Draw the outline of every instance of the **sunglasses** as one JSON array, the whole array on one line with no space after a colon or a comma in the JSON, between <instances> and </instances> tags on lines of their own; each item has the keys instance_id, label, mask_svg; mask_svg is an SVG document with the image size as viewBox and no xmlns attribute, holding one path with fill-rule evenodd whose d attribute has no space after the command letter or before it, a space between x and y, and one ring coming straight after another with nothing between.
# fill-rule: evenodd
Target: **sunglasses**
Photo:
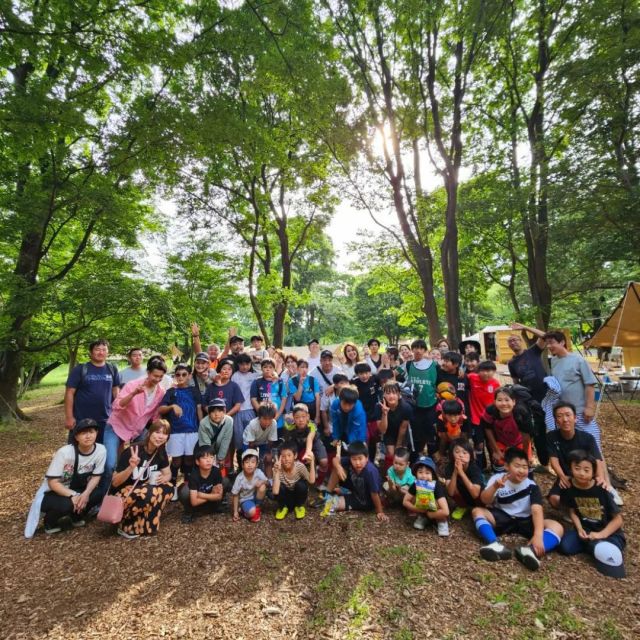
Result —
<instances>
[{"instance_id":1,"label":"sunglasses","mask_svg":"<svg viewBox=\"0 0 640 640\"><path fill-rule=\"evenodd\" d=\"M188 377L189 374L186 372L180 372L173 375L177 378Z\"/></svg>"}]
</instances>

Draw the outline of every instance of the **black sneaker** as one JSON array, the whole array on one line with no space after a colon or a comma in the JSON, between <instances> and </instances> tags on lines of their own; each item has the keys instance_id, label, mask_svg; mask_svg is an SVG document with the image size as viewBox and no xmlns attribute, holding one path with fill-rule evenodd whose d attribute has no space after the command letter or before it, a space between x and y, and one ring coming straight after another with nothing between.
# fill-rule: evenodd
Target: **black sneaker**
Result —
<instances>
[{"instance_id":1,"label":"black sneaker","mask_svg":"<svg viewBox=\"0 0 640 640\"><path fill-rule=\"evenodd\" d=\"M496 540L495 542L491 543L480 548L480 554L483 559L490 561L494 561L507 560L511 558L512 554L511 550L507 547Z\"/></svg>"},{"instance_id":2,"label":"black sneaker","mask_svg":"<svg viewBox=\"0 0 640 640\"><path fill-rule=\"evenodd\" d=\"M192 514L184 513L181 517L181 523L184 524L191 524L193 521L193 516Z\"/></svg>"},{"instance_id":3,"label":"black sneaker","mask_svg":"<svg viewBox=\"0 0 640 640\"><path fill-rule=\"evenodd\" d=\"M528 546L523 546L515 548L515 555L516 559L520 562L527 568L532 571L538 570L540 566L540 560L535 554L532 548Z\"/></svg>"}]
</instances>

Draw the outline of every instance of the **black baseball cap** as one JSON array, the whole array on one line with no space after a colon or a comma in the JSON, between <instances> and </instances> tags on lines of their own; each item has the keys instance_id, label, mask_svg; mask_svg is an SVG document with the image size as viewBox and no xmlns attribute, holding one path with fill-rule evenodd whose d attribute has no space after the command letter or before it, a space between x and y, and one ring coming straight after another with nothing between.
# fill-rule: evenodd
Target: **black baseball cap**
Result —
<instances>
[{"instance_id":1,"label":"black baseball cap","mask_svg":"<svg viewBox=\"0 0 640 640\"><path fill-rule=\"evenodd\" d=\"M330 350L326 349L321 352L320 357L321 359L325 358L329 358L333 359L334 355L333 354Z\"/></svg>"},{"instance_id":2,"label":"black baseball cap","mask_svg":"<svg viewBox=\"0 0 640 640\"><path fill-rule=\"evenodd\" d=\"M226 411L226 404L224 399L220 398L215 398L208 404L207 409L207 413L211 412L214 409L222 409Z\"/></svg>"},{"instance_id":3,"label":"black baseball cap","mask_svg":"<svg viewBox=\"0 0 640 640\"><path fill-rule=\"evenodd\" d=\"M72 432L74 437L78 434L83 431L91 429L98 431L99 429L98 425L96 421L90 418L79 420L74 427Z\"/></svg>"},{"instance_id":4,"label":"black baseball cap","mask_svg":"<svg viewBox=\"0 0 640 640\"><path fill-rule=\"evenodd\" d=\"M244 338L241 337L236 335L237 336L232 336L229 341L230 344L233 344L239 342L243 342L244 344Z\"/></svg>"}]
</instances>

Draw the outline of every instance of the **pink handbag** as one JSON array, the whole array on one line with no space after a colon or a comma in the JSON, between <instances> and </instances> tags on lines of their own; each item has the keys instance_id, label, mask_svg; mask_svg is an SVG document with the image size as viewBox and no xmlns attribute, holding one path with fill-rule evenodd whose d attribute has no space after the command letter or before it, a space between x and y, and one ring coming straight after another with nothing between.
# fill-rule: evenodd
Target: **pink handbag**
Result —
<instances>
[{"instance_id":1,"label":"pink handbag","mask_svg":"<svg viewBox=\"0 0 640 640\"><path fill-rule=\"evenodd\" d=\"M97 515L97 520L109 524L119 524L123 518L124 510L124 502L135 488L139 481L142 474L131 487L125 496L113 495L107 495L104 497ZM145 466L149 466L155 456L155 451L154 453Z\"/></svg>"}]
</instances>

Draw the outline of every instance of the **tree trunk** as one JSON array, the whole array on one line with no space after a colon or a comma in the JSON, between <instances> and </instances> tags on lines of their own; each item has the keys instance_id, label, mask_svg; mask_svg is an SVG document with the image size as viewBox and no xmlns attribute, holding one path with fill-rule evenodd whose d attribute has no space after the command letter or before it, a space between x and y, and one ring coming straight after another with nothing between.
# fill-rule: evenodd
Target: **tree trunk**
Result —
<instances>
[{"instance_id":1,"label":"tree trunk","mask_svg":"<svg viewBox=\"0 0 640 640\"><path fill-rule=\"evenodd\" d=\"M444 284L447 325L447 337L452 348L456 349L462 338L462 328L459 298L459 265L458 248L457 209L458 186L457 171L447 179L447 201L445 234L441 246L441 264Z\"/></svg>"}]
</instances>

